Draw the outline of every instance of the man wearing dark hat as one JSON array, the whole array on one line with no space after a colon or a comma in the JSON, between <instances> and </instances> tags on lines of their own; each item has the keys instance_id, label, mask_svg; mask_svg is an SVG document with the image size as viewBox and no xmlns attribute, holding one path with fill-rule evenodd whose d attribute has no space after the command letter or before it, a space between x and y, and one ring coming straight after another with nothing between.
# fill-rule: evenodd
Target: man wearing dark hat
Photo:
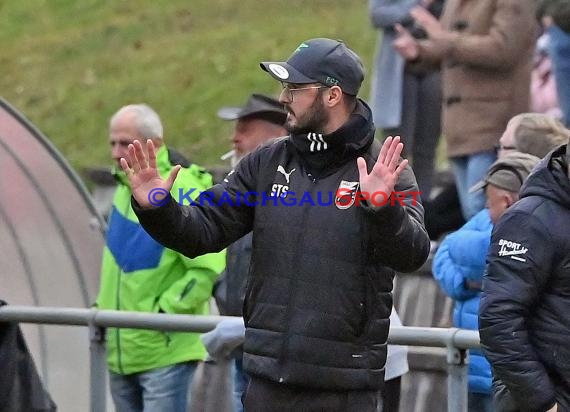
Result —
<instances>
[{"instance_id":1,"label":"man wearing dark hat","mask_svg":"<svg viewBox=\"0 0 570 412\"><path fill-rule=\"evenodd\" d=\"M570 181L568 171L568 145L563 145L547 155L535 168L522 187L519 201L508 209L495 226L487 259L487 269L483 279L483 290L479 315L479 328L483 352L493 367L494 376L502 381L520 411L570 411L570 346L567 341L570 334L570 318L567 311L570 306ZM503 187L518 180L517 176L498 175L494 178L488 178L488 184Z\"/></svg>"},{"instance_id":2,"label":"man wearing dark hat","mask_svg":"<svg viewBox=\"0 0 570 412\"><path fill-rule=\"evenodd\" d=\"M377 411L380 403L392 300L392 281L396 271L414 271L427 260L430 242L424 227L421 200L410 194L418 192L417 183L408 162L399 158L403 147L398 138L388 137L382 146L374 138L375 129L369 107L356 97L365 74L359 57L342 42L318 37L301 43L286 62L265 62L261 67L284 85L280 100L287 112L286 126L290 136L259 148L243 159L222 183L211 188L208 197L212 200L181 207L174 200L162 207L152 207L148 199L151 189L169 189L176 177L176 171L164 181L155 170L153 141L147 142L148 156L139 141L129 147L129 157L121 161L133 188L133 203L141 223L158 241L189 256L194 256L223 248L253 230L253 249L243 308L245 324L244 370L252 377L243 400L246 411ZM388 196L389 202L377 201L379 193ZM334 195L343 192L343 202Z\"/></svg>"},{"instance_id":3,"label":"man wearing dark hat","mask_svg":"<svg viewBox=\"0 0 570 412\"><path fill-rule=\"evenodd\" d=\"M249 379L243 371L242 361L245 327L242 319L246 282L250 264L252 248L252 234L249 233L227 247L226 254L227 258L226 269L218 279L214 288L214 296L221 315L240 317L220 322L214 330L200 336L210 356L214 358L232 358L234 362L232 370L233 380L233 398L234 412L244 411L241 399ZM230 156L233 168L246 155L270 140L288 134L283 126L287 115L282 104L275 98L260 94L251 94L244 107L222 107L218 112L218 116L225 120L235 120L235 126L232 136L233 150L224 156Z\"/></svg>"},{"instance_id":4,"label":"man wearing dark hat","mask_svg":"<svg viewBox=\"0 0 570 412\"><path fill-rule=\"evenodd\" d=\"M248 99L244 107L222 107L217 113L219 117L225 120L236 121L231 140L233 144L233 150L224 156L230 156L233 168L239 160L252 151L272 138L286 135L287 133L283 126L287 115L282 104L274 98L269 96L254 93Z\"/></svg>"}]
</instances>

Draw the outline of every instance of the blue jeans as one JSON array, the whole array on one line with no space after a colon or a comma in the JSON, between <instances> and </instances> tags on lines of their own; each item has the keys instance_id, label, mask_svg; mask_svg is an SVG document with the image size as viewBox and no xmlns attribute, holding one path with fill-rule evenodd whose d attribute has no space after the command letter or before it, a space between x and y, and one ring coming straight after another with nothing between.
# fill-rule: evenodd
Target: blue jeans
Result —
<instances>
[{"instance_id":1,"label":"blue jeans","mask_svg":"<svg viewBox=\"0 0 570 412\"><path fill-rule=\"evenodd\" d=\"M234 408L234 412L243 412L244 408L243 409L242 397L246 389L249 382L249 377L243 370L243 360L242 356L239 356L234 359L234 363L232 368L233 386L233 396L232 396Z\"/></svg>"},{"instance_id":2,"label":"blue jeans","mask_svg":"<svg viewBox=\"0 0 570 412\"><path fill-rule=\"evenodd\" d=\"M464 218L467 221L485 207L486 200L484 191L478 191L473 193L469 193L470 188L484 178L488 169L497 158L496 151L488 151L478 152L467 156L455 157L450 159L453 170L462 211Z\"/></svg>"},{"instance_id":3,"label":"blue jeans","mask_svg":"<svg viewBox=\"0 0 570 412\"><path fill-rule=\"evenodd\" d=\"M184 362L178 364L127 375L122 375L110 372L110 387L113 400L117 412L186 412L190 383L197 366L197 362Z\"/></svg>"},{"instance_id":4,"label":"blue jeans","mask_svg":"<svg viewBox=\"0 0 570 412\"><path fill-rule=\"evenodd\" d=\"M556 81L558 98L560 107L563 113L565 125L568 127L570 126L570 33L566 33L556 25L552 25L548 30L549 38L549 52L553 66L553 69Z\"/></svg>"}]
</instances>

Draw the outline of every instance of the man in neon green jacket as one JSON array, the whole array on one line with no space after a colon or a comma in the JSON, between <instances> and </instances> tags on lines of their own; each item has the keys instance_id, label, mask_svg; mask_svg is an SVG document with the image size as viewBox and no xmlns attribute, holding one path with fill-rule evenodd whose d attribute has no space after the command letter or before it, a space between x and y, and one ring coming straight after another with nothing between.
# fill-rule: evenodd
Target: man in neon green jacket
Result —
<instances>
[{"instance_id":1,"label":"man in neon green jacket","mask_svg":"<svg viewBox=\"0 0 570 412\"><path fill-rule=\"evenodd\" d=\"M118 183L110 216L106 244L103 254L100 291L97 300L97 308L104 309L161 313L192 314L207 314L213 284L225 265L225 252L205 255L191 259L164 247L150 237L139 224L131 206L131 191L125 174L117 167L115 173ZM107 332L106 342L111 391L117 412L151 411L186 411L188 388L197 364L207 354L198 334L110 328ZM212 185L212 177L197 165L192 165L165 146L162 139L163 129L159 116L146 104L123 106L110 120L110 141L112 157L118 166L120 157L126 157L127 146L136 139L143 140L151 138L158 147L157 164L161 174L166 178L176 163L183 166L171 195L176 199L196 198L197 194ZM160 193L155 200L160 203ZM192 195L186 195L193 189Z\"/></svg>"}]
</instances>

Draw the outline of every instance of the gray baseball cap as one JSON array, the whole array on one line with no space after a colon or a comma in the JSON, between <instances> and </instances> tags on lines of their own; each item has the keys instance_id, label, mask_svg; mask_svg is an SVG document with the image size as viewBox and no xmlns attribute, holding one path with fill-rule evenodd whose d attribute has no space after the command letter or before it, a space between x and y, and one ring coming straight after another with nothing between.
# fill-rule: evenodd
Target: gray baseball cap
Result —
<instances>
[{"instance_id":1,"label":"gray baseball cap","mask_svg":"<svg viewBox=\"0 0 570 412\"><path fill-rule=\"evenodd\" d=\"M491 165L487 172L485 178L470 188L469 192L475 192L483 189L490 184L504 190L512 192L518 193L523 183L530 174L533 169L540 160L539 158L533 155L519 152L511 152L500 158Z\"/></svg>"}]
</instances>

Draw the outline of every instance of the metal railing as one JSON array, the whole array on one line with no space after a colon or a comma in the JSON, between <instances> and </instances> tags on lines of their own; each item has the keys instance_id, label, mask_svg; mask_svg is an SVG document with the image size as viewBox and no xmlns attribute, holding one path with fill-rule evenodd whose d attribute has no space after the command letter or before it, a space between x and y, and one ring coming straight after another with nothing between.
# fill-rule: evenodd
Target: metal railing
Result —
<instances>
[{"instance_id":1,"label":"metal railing","mask_svg":"<svg viewBox=\"0 0 570 412\"><path fill-rule=\"evenodd\" d=\"M23 323L81 326L89 327L90 347L90 412L106 412L106 366L103 329L107 327L125 327L139 329L148 329L168 331L205 332L212 330L226 316L213 316L173 315L72 308L16 306L2 306L0 310L0 321L11 321ZM479 336L476 331L448 328L408 327L391 327L388 339L390 344L447 348L447 367L448 383L447 398L448 412L467 412L467 368L468 362L466 349L479 348Z\"/></svg>"}]
</instances>

